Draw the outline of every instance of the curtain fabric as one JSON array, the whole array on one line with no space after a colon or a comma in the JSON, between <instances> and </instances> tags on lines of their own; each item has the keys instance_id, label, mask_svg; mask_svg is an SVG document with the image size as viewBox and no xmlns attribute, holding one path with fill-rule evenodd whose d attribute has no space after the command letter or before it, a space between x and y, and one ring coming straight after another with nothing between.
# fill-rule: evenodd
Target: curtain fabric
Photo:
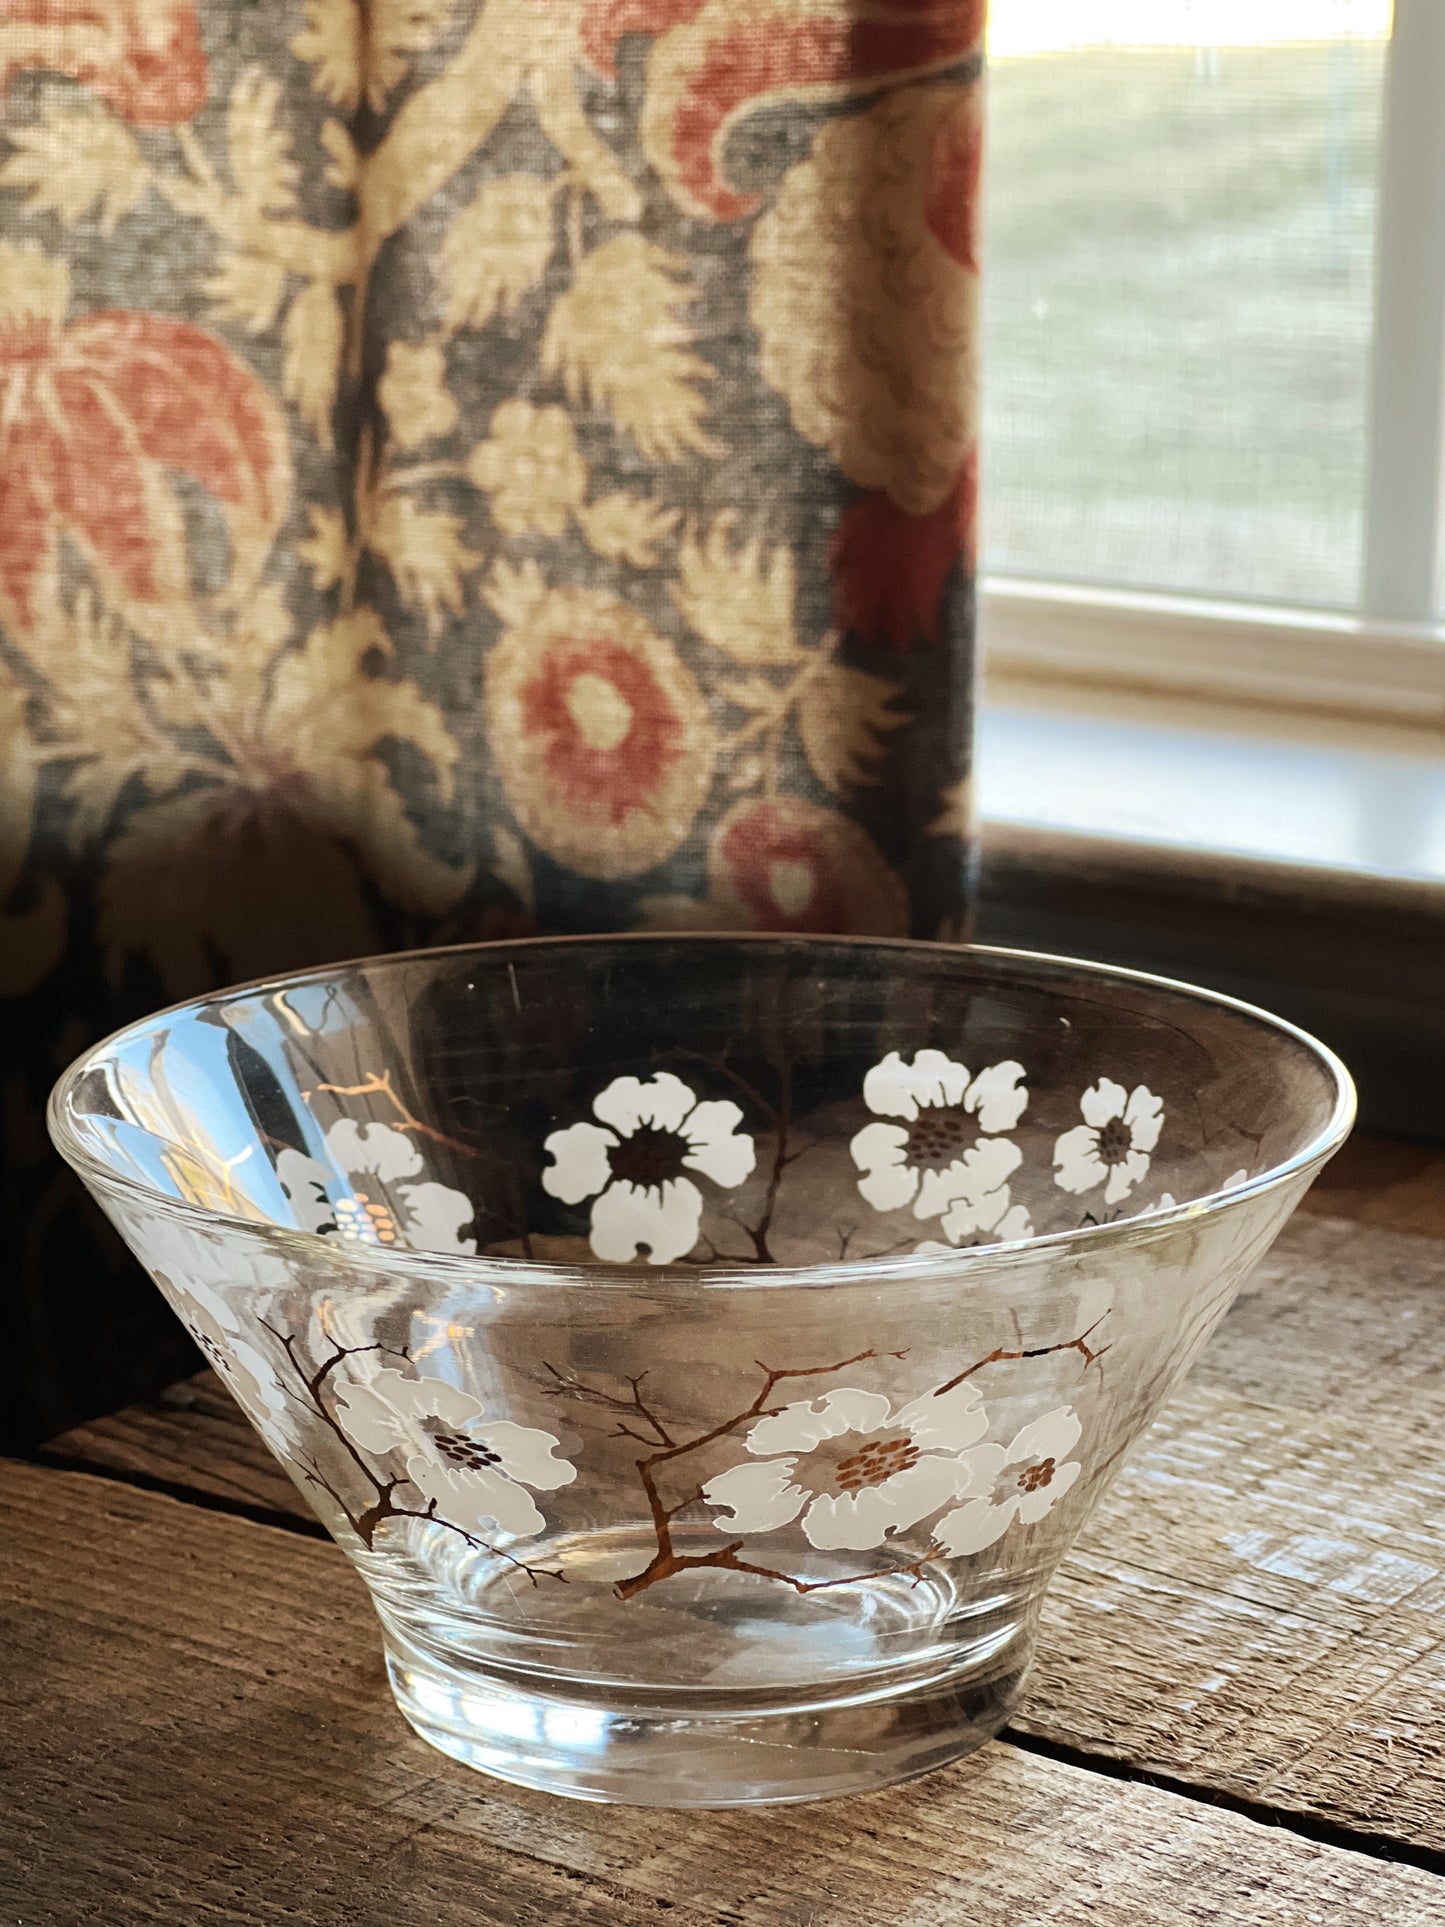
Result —
<instances>
[{"instance_id":1,"label":"curtain fabric","mask_svg":"<svg viewBox=\"0 0 1445 1927\"><path fill-rule=\"evenodd\" d=\"M724 926L958 937L968 909L982 0L0 0L0 958L5 1206L12 1247L5 1311L28 1384L7 1389L12 1431L34 1435L160 1381L178 1362L160 1301L113 1256L44 1145L43 1095L70 1054L127 1017L216 983L382 948L538 931Z\"/></svg>"}]
</instances>

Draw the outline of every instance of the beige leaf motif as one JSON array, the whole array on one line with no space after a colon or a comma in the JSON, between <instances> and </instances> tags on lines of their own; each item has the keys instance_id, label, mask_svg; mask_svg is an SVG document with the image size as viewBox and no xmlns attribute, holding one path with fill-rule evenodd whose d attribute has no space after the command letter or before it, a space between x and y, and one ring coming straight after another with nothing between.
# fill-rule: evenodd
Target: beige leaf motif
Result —
<instances>
[{"instance_id":1,"label":"beige leaf motif","mask_svg":"<svg viewBox=\"0 0 1445 1927\"><path fill-rule=\"evenodd\" d=\"M767 774L767 763L764 757L758 754L746 754L730 760L727 779L727 789L734 794L740 794L753 789L763 782Z\"/></svg>"},{"instance_id":2,"label":"beige leaf motif","mask_svg":"<svg viewBox=\"0 0 1445 1927\"><path fill-rule=\"evenodd\" d=\"M337 394L340 361L344 342L344 318L337 294L327 281L310 281L293 302L283 328L282 386L284 395L324 447L332 443L332 416Z\"/></svg>"},{"instance_id":3,"label":"beige leaf motif","mask_svg":"<svg viewBox=\"0 0 1445 1927\"><path fill-rule=\"evenodd\" d=\"M360 158L350 132L343 123L335 119L327 119L320 131L320 143L327 157L323 170L323 177L327 184L343 192L356 190L360 174Z\"/></svg>"},{"instance_id":4,"label":"beige leaf motif","mask_svg":"<svg viewBox=\"0 0 1445 1927\"><path fill-rule=\"evenodd\" d=\"M440 268L444 322L449 329L482 328L496 315L514 316L523 298L542 280L552 252L554 183L525 175L505 175L486 180L473 200L452 220L441 245Z\"/></svg>"},{"instance_id":5,"label":"beige leaf motif","mask_svg":"<svg viewBox=\"0 0 1445 1927\"><path fill-rule=\"evenodd\" d=\"M296 554L311 570L313 585L317 593L325 593L345 579L349 564L349 541L344 515L335 507L314 505L308 507L310 534L297 544Z\"/></svg>"},{"instance_id":6,"label":"beige leaf motif","mask_svg":"<svg viewBox=\"0 0 1445 1927\"><path fill-rule=\"evenodd\" d=\"M388 737L412 743L431 764L441 800L452 799L457 751L440 712L414 684L370 673L369 662L392 653L389 635L373 612L360 611L314 629L302 648L282 654L268 679L265 652L238 639L237 652L207 693L215 734L224 740L228 760L211 765L211 782L138 809L113 843L97 895L100 936L113 975L130 955L150 955L168 986L179 991L212 980L218 957L229 973L242 975L322 958L377 938L360 884L364 875L403 909L439 915L464 894L471 871L444 863L426 848L378 750Z\"/></svg>"},{"instance_id":7,"label":"beige leaf motif","mask_svg":"<svg viewBox=\"0 0 1445 1927\"><path fill-rule=\"evenodd\" d=\"M122 624L97 598L81 593L64 621L48 625L43 647L48 669L62 690L55 718L75 763L66 775L65 790L74 807L67 826L71 846L79 852L91 847L107 830L122 791L137 776L153 796L169 792L196 764L160 724L166 719L165 697L175 677L169 671L149 680L149 695L144 698L135 676L130 641Z\"/></svg>"},{"instance_id":8,"label":"beige leaf motif","mask_svg":"<svg viewBox=\"0 0 1445 1927\"><path fill-rule=\"evenodd\" d=\"M513 893L523 908L529 912L535 909L535 893L531 868L523 842L514 831L500 824L493 831L493 872Z\"/></svg>"},{"instance_id":9,"label":"beige leaf motif","mask_svg":"<svg viewBox=\"0 0 1445 1927\"><path fill-rule=\"evenodd\" d=\"M700 385L714 378L715 370L692 350L693 330L681 313L696 299L683 259L637 233L619 235L583 259L568 290L555 303L543 334L542 355L544 374L562 379L570 402L605 410L649 460L674 462L691 450L716 458L726 451L704 426L708 404Z\"/></svg>"},{"instance_id":10,"label":"beige leaf motif","mask_svg":"<svg viewBox=\"0 0 1445 1927\"><path fill-rule=\"evenodd\" d=\"M978 87L935 84L891 90L866 111L824 122L806 157L788 170L749 242L748 306L764 381L787 401L794 428L808 443L828 451L846 476L866 489L881 489L909 515L929 515L947 499L976 440L979 277L949 251L928 218L937 141L980 109Z\"/></svg>"},{"instance_id":11,"label":"beige leaf motif","mask_svg":"<svg viewBox=\"0 0 1445 1927\"><path fill-rule=\"evenodd\" d=\"M406 74L412 56L431 47L450 22L454 0L371 0L366 62L368 101L379 112L388 95Z\"/></svg>"},{"instance_id":12,"label":"beige leaf motif","mask_svg":"<svg viewBox=\"0 0 1445 1927\"><path fill-rule=\"evenodd\" d=\"M765 676L741 676L734 682L724 682L722 692L730 703L736 703L739 709L744 709L752 716L776 716L787 700L787 692Z\"/></svg>"},{"instance_id":13,"label":"beige leaf motif","mask_svg":"<svg viewBox=\"0 0 1445 1927\"><path fill-rule=\"evenodd\" d=\"M523 625L547 597L548 587L538 564L530 558L518 566L504 559L498 559L491 570L484 589L484 597L488 606L511 629Z\"/></svg>"},{"instance_id":14,"label":"beige leaf motif","mask_svg":"<svg viewBox=\"0 0 1445 1927\"><path fill-rule=\"evenodd\" d=\"M825 663L805 680L798 700L797 721L800 738L812 769L826 788L838 795L851 788L871 786L878 781L877 765L885 751L887 735L907 721L906 715L889 707L897 688L888 681L835 663Z\"/></svg>"},{"instance_id":15,"label":"beige leaf motif","mask_svg":"<svg viewBox=\"0 0 1445 1927\"><path fill-rule=\"evenodd\" d=\"M682 544L679 557L679 580L672 593L686 621L704 640L744 665L781 666L796 663L802 655L794 629L795 570L791 551L780 543L765 557L760 537L755 536L734 551L732 544L737 518L732 510L716 516L703 541L690 529Z\"/></svg>"},{"instance_id":16,"label":"beige leaf motif","mask_svg":"<svg viewBox=\"0 0 1445 1927\"><path fill-rule=\"evenodd\" d=\"M304 25L290 41L290 51L313 68L313 88L333 104L352 110L359 104L362 82L363 40L363 20L357 0L306 0Z\"/></svg>"},{"instance_id":17,"label":"beige leaf motif","mask_svg":"<svg viewBox=\"0 0 1445 1927\"><path fill-rule=\"evenodd\" d=\"M273 327L285 293L287 276L283 264L255 255L226 251L221 254L215 273L203 285L212 305L211 312L217 319L239 321L254 333L267 332Z\"/></svg>"},{"instance_id":18,"label":"beige leaf motif","mask_svg":"<svg viewBox=\"0 0 1445 1927\"><path fill-rule=\"evenodd\" d=\"M409 450L449 434L458 422L458 406L447 386L446 354L438 342L414 344L395 340L389 344L385 369L378 385L377 397L394 442Z\"/></svg>"},{"instance_id":19,"label":"beige leaf motif","mask_svg":"<svg viewBox=\"0 0 1445 1927\"><path fill-rule=\"evenodd\" d=\"M232 183L239 198L249 208L259 214L288 214L295 210L299 172L292 155L290 136L277 117L282 92L280 81L254 66L241 74L231 93L227 116L227 148Z\"/></svg>"},{"instance_id":20,"label":"beige leaf motif","mask_svg":"<svg viewBox=\"0 0 1445 1927\"><path fill-rule=\"evenodd\" d=\"M98 201L101 232L112 235L120 219L133 210L147 191L151 174L126 123L98 109L72 114L46 100L39 120L30 126L8 124L5 135L13 150L0 169L0 189L29 190L25 206L29 211L53 210L64 225L73 227Z\"/></svg>"},{"instance_id":21,"label":"beige leaf motif","mask_svg":"<svg viewBox=\"0 0 1445 1927\"><path fill-rule=\"evenodd\" d=\"M680 519L680 510L667 508L650 499L628 491L607 494L578 512L578 520L589 547L604 560L620 560L639 570L657 567L659 547L671 537Z\"/></svg>"},{"instance_id":22,"label":"beige leaf motif","mask_svg":"<svg viewBox=\"0 0 1445 1927\"><path fill-rule=\"evenodd\" d=\"M384 560L394 577L403 602L421 609L431 630L439 629L447 616L460 616L465 605L464 577L483 559L467 547L462 538L466 520L457 514L423 509L407 494L391 493L380 498L367 532L367 546Z\"/></svg>"},{"instance_id":23,"label":"beige leaf motif","mask_svg":"<svg viewBox=\"0 0 1445 1927\"><path fill-rule=\"evenodd\" d=\"M939 814L927 825L925 833L930 836L951 837L967 840L972 834L970 782L966 778L942 790L939 800L942 807Z\"/></svg>"},{"instance_id":24,"label":"beige leaf motif","mask_svg":"<svg viewBox=\"0 0 1445 1927\"><path fill-rule=\"evenodd\" d=\"M367 9L354 0L306 0L305 23L289 44L292 52L312 68L314 89L333 104L351 110L359 104L364 83L368 104L378 112L384 107L388 95L406 73L411 56L429 47L450 21L453 0L373 0Z\"/></svg>"}]
</instances>

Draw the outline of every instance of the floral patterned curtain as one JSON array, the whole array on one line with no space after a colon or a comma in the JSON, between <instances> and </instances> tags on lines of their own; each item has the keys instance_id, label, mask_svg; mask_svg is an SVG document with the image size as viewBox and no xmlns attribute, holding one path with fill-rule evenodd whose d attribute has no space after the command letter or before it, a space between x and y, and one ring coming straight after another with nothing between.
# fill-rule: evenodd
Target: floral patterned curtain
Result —
<instances>
[{"instance_id":1,"label":"floral patterned curtain","mask_svg":"<svg viewBox=\"0 0 1445 1927\"><path fill-rule=\"evenodd\" d=\"M385 947L541 930L731 926L957 936L967 915L982 0L0 0L0 998L10 1330L29 1362L15 1426L30 1434L121 1398L176 1365L159 1300L109 1262L43 1142L43 1094L72 1051L129 1016L214 983Z\"/></svg>"}]
</instances>

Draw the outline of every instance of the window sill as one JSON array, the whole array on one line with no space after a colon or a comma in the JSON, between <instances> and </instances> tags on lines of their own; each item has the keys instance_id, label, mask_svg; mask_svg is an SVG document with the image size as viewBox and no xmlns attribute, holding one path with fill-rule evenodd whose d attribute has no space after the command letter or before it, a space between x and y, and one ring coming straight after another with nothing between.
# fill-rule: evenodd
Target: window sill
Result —
<instances>
[{"instance_id":1,"label":"window sill","mask_svg":"<svg viewBox=\"0 0 1445 1927\"><path fill-rule=\"evenodd\" d=\"M979 788L983 857L979 934L984 941L1085 955L1201 982L1266 1006L1314 1031L1339 1051L1359 1079L1363 1120L1376 1129L1445 1139L1445 755L1429 736L1294 727L1286 737L1254 719L1173 704L1166 715L1121 698L1085 700L1073 692L1066 708L993 700L983 706L979 731Z\"/></svg>"},{"instance_id":2,"label":"window sill","mask_svg":"<svg viewBox=\"0 0 1445 1927\"><path fill-rule=\"evenodd\" d=\"M1445 624L1371 623L1333 612L990 576L983 584L981 622L992 679L1029 701L1046 701L1059 682L1112 691L1113 698L1265 706L1279 718L1344 719L1357 729L1363 721L1431 732L1445 728Z\"/></svg>"}]
</instances>

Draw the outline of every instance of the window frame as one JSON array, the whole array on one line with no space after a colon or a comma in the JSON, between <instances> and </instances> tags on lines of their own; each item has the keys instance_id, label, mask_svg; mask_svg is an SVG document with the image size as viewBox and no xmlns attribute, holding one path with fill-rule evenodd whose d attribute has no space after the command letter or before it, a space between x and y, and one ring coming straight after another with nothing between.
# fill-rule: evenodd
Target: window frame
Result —
<instances>
[{"instance_id":1,"label":"window frame","mask_svg":"<svg viewBox=\"0 0 1445 1927\"><path fill-rule=\"evenodd\" d=\"M987 672L1014 684L1047 682L1126 685L1159 696L1210 699L1445 729L1445 612L1438 599L1445 508L1445 0L1396 0L1386 65L1360 601L1355 612L1293 607L1074 583L1069 580L985 575L980 584L981 635Z\"/></svg>"}]
</instances>

